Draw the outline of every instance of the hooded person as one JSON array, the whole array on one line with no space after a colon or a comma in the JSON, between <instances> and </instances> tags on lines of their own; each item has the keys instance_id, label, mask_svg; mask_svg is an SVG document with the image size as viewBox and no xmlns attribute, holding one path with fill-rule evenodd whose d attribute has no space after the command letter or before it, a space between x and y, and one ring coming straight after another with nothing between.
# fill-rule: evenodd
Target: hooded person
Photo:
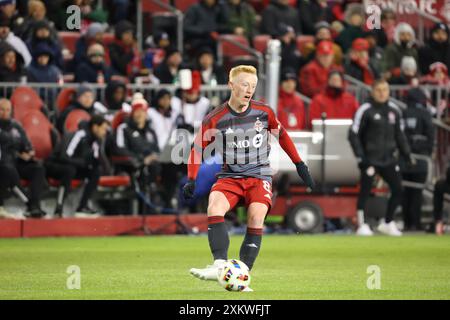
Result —
<instances>
[{"instance_id":1,"label":"hooded person","mask_svg":"<svg viewBox=\"0 0 450 320\"><path fill-rule=\"evenodd\" d=\"M448 71L447 67L444 63L436 62L431 64L429 68L429 73L420 79L420 84L430 85L435 86L448 87L450 84L450 79L448 75ZM447 90L430 90L429 94L432 105L437 107L430 107L433 114L438 113L438 115L442 114L449 104L450 97Z\"/></svg>"},{"instance_id":2,"label":"hooded person","mask_svg":"<svg viewBox=\"0 0 450 320\"><path fill-rule=\"evenodd\" d=\"M177 81L178 77L178 72L180 67L182 63L182 56L179 50L173 47L170 47L166 49L165 57L164 61L155 68L154 72L154 76L159 79L160 83L165 84L173 84Z\"/></svg>"},{"instance_id":3,"label":"hooded person","mask_svg":"<svg viewBox=\"0 0 450 320\"><path fill-rule=\"evenodd\" d=\"M353 41L351 49L349 53L349 58L345 66L346 75L347 74L356 79L370 86L379 75L375 67L371 64L369 54L369 43L366 39L362 38L358 38Z\"/></svg>"},{"instance_id":4,"label":"hooded person","mask_svg":"<svg viewBox=\"0 0 450 320\"><path fill-rule=\"evenodd\" d=\"M24 65L23 60L20 54L10 45L6 42L0 42L0 82L21 82L22 77L25 75Z\"/></svg>"},{"instance_id":5,"label":"hooded person","mask_svg":"<svg viewBox=\"0 0 450 320\"><path fill-rule=\"evenodd\" d=\"M105 90L105 97L106 107L110 110L115 110L113 111L121 110L125 112L131 112L131 105L126 102L127 98L127 89L125 83L118 81L113 80L108 83Z\"/></svg>"},{"instance_id":6,"label":"hooded person","mask_svg":"<svg viewBox=\"0 0 450 320\"><path fill-rule=\"evenodd\" d=\"M58 41L52 38L50 24L45 20L35 21L32 36L28 39L26 43L28 48L30 52L33 56L36 48L39 44L44 43L51 49L52 53L52 59L51 63L56 65L60 70L64 67L64 62L61 45Z\"/></svg>"},{"instance_id":7,"label":"hooded person","mask_svg":"<svg viewBox=\"0 0 450 320\"><path fill-rule=\"evenodd\" d=\"M402 58L401 66L400 68L401 72L399 76L397 77L393 77L389 79L389 83L395 85L417 85L419 81L418 80L417 72L418 70L416 61L413 57L407 56L406 56Z\"/></svg>"},{"instance_id":8,"label":"hooded person","mask_svg":"<svg viewBox=\"0 0 450 320\"><path fill-rule=\"evenodd\" d=\"M87 51L90 46L95 43L103 44L103 37L105 30L105 28L103 24L96 22L92 22L88 27L86 31L77 41L75 45L75 51L73 61L73 66L77 66L84 61L88 61Z\"/></svg>"},{"instance_id":9,"label":"hooded person","mask_svg":"<svg viewBox=\"0 0 450 320\"><path fill-rule=\"evenodd\" d=\"M427 111L427 98L424 92L419 88L413 88L407 92L406 98L407 108L403 110L404 126L404 132L413 153L427 157L431 156L433 150L434 140L434 131L431 114ZM421 219L421 212L423 195L421 189L405 186L403 196L403 205L402 205L405 230L422 230ZM403 180L422 184L426 182L428 171L427 162L418 158L415 165L402 165L402 176Z\"/></svg>"},{"instance_id":10,"label":"hooded person","mask_svg":"<svg viewBox=\"0 0 450 320\"><path fill-rule=\"evenodd\" d=\"M402 22L398 24L395 30L394 37L394 42L389 45L385 48L383 59L381 67L384 74L385 78L389 78L393 76L399 76L401 72L400 67L401 67L402 57L409 56L413 57L417 64L418 58L418 53L415 47L415 33L412 27L407 23Z\"/></svg>"},{"instance_id":11,"label":"hooded person","mask_svg":"<svg viewBox=\"0 0 450 320\"><path fill-rule=\"evenodd\" d=\"M294 28L290 26L282 23L279 27L277 36L281 43L281 70L289 67L294 68L297 73L302 63L301 58L301 54L297 46L296 40L296 36Z\"/></svg>"},{"instance_id":12,"label":"hooded person","mask_svg":"<svg viewBox=\"0 0 450 320\"><path fill-rule=\"evenodd\" d=\"M123 20L116 24L114 29L115 39L109 46L109 52L112 68L114 73L123 76L127 77L130 79L134 78L140 71L142 67L142 62L138 50L134 36L134 31L135 29L133 24L125 20Z\"/></svg>"},{"instance_id":13,"label":"hooded person","mask_svg":"<svg viewBox=\"0 0 450 320\"><path fill-rule=\"evenodd\" d=\"M450 46L449 37L450 33L447 25L443 23L438 23L430 30L430 38L425 42L424 46L420 48L418 53L419 57L419 63L420 69L422 74L427 74L429 70L429 66L435 62L441 62L445 64L449 69L450 65Z\"/></svg>"},{"instance_id":14,"label":"hooded person","mask_svg":"<svg viewBox=\"0 0 450 320\"><path fill-rule=\"evenodd\" d=\"M334 70L329 72L326 88L312 99L310 106L310 121L317 119L321 119L324 113L327 119L352 119L359 105L355 97L350 93L345 91L345 82L343 72L336 70ZM312 126L312 121L310 125Z\"/></svg>"},{"instance_id":15,"label":"hooded person","mask_svg":"<svg viewBox=\"0 0 450 320\"><path fill-rule=\"evenodd\" d=\"M282 71L280 88L279 89L279 95L277 113L278 118L283 127L289 130L301 130L305 129L305 108L302 99L296 90L297 82L297 74L295 70L291 68L287 68Z\"/></svg>"},{"instance_id":16,"label":"hooded person","mask_svg":"<svg viewBox=\"0 0 450 320\"><path fill-rule=\"evenodd\" d=\"M52 48L45 42L40 42L34 46L32 63L27 67L27 80L30 82L57 83L62 76L61 70L54 64L52 63L54 58L54 52Z\"/></svg>"},{"instance_id":17,"label":"hooded person","mask_svg":"<svg viewBox=\"0 0 450 320\"><path fill-rule=\"evenodd\" d=\"M77 66L75 73L75 82L83 82L103 84L110 81L111 74L111 70L105 61L105 50L103 46L99 43L95 43L88 47L87 56L89 60L81 62L79 66Z\"/></svg>"}]
</instances>

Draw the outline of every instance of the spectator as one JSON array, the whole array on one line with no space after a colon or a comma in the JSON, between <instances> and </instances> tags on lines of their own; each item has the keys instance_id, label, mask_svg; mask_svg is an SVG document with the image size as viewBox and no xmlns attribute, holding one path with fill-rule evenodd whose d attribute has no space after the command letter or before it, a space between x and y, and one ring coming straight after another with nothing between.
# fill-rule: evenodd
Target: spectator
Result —
<instances>
[{"instance_id":1,"label":"spectator","mask_svg":"<svg viewBox=\"0 0 450 320\"><path fill-rule=\"evenodd\" d=\"M217 39L220 33L230 33L233 31L228 28L228 19L225 8L215 0L199 0L198 4L193 4L187 11L185 14L184 23L185 41L188 51L192 53L195 57L197 49L207 46L216 53Z\"/></svg>"},{"instance_id":2,"label":"spectator","mask_svg":"<svg viewBox=\"0 0 450 320\"><path fill-rule=\"evenodd\" d=\"M116 111L121 110L125 112L131 112L131 105L126 102L127 94L127 90L126 85L122 82L113 80L108 83L105 90L105 100L107 109Z\"/></svg>"},{"instance_id":3,"label":"spectator","mask_svg":"<svg viewBox=\"0 0 450 320\"><path fill-rule=\"evenodd\" d=\"M108 110L100 103L95 101L95 94L93 90L89 87L87 83L82 83L78 88L75 95L75 99L60 115L57 120L57 128L61 134L65 132L65 123L66 119L70 113L74 110L82 110L86 112L92 116L96 114L105 114Z\"/></svg>"},{"instance_id":4,"label":"spectator","mask_svg":"<svg viewBox=\"0 0 450 320\"><path fill-rule=\"evenodd\" d=\"M16 7L16 1L14 0L1 0L0 3L0 11L11 21L10 26L11 30L16 33L21 27L24 21L24 19L20 14Z\"/></svg>"},{"instance_id":5,"label":"spectator","mask_svg":"<svg viewBox=\"0 0 450 320\"><path fill-rule=\"evenodd\" d=\"M416 60L412 57L407 56L403 56L401 64L401 69L400 67L401 72L399 76L390 78L389 83L395 85L418 85L417 68Z\"/></svg>"},{"instance_id":6,"label":"spectator","mask_svg":"<svg viewBox=\"0 0 450 320\"><path fill-rule=\"evenodd\" d=\"M342 49L345 54L351 47L353 41L357 38L361 38L364 34L363 27L365 20L364 8L362 4L354 3L347 6L345 13L345 26L344 30L340 33L336 39L336 43L338 43Z\"/></svg>"},{"instance_id":7,"label":"spectator","mask_svg":"<svg viewBox=\"0 0 450 320\"><path fill-rule=\"evenodd\" d=\"M44 43L52 50L52 56L53 58L51 63L56 65L61 70L64 66L64 62L62 53L62 49L59 43L53 40L50 36L50 30L47 21L40 21L35 23L35 27L32 35L30 39L26 43L28 48L32 55L34 55L34 50L39 44Z\"/></svg>"},{"instance_id":8,"label":"spectator","mask_svg":"<svg viewBox=\"0 0 450 320\"><path fill-rule=\"evenodd\" d=\"M418 62L418 54L416 48L414 47L415 41L415 33L413 29L409 24L405 23L399 23L395 29L394 42L387 46L385 49L383 58L382 69L385 78L388 79L393 76L398 76L400 73L400 67L403 56L412 56Z\"/></svg>"},{"instance_id":9,"label":"spectator","mask_svg":"<svg viewBox=\"0 0 450 320\"><path fill-rule=\"evenodd\" d=\"M277 31L280 27L281 23L287 25L293 28L296 35L302 34L300 17L297 9L290 6L289 4L289 0L271 0L270 4L266 7L262 13L262 19L260 29L261 34L269 34L276 38L277 34Z\"/></svg>"},{"instance_id":10,"label":"spectator","mask_svg":"<svg viewBox=\"0 0 450 320\"><path fill-rule=\"evenodd\" d=\"M446 173L446 177L437 181L434 187L433 201L434 207L433 205L435 232L438 235L442 235L444 232L443 214L444 194L450 194L450 165L449 163Z\"/></svg>"},{"instance_id":11,"label":"spectator","mask_svg":"<svg viewBox=\"0 0 450 320\"><path fill-rule=\"evenodd\" d=\"M225 72L221 66L215 63L215 59L212 51L209 47L205 47L200 50L197 59L197 68L200 72L201 78L201 83L207 85L227 84L226 77Z\"/></svg>"},{"instance_id":12,"label":"spectator","mask_svg":"<svg viewBox=\"0 0 450 320\"><path fill-rule=\"evenodd\" d=\"M109 45L109 53L111 61L111 66L113 74L117 74L126 77L131 80L141 72L142 63L140 55L137 49L136 42L134 38L134 25L124 19L115 26L115 41Z\"/></svg>"},{"instance_id":13,"label":"spectator","mask_svg":"<svg viewBox=\"0 0 450 320\"><path fill-rule=\"evenodd\" d=\"M87 51L90 46L95 43L103 44L103 38L105 29L103 25L99 23L95 22L89 25L85 33L78 39L76 43L74 56L73 61L73 66L78 66L81 62L89 60L87 56Z\"/></svg>"},{"instance_id":14,"label":"spectator","mask_svg":"<svg viewBox=\"0 0 450 320\"><path fill-rule=\"evenodd\" d=\"M171 103L172 107L176 110L180 110L182 116L182 120L178 118L177 127L183 126L186 129L190 129L192 132L200 127L203 119L205 116L210 106L210 100L205 97L200 95L200 87L201 83L200 74L194 70L192 73L192 87L187 90L183 90L181 99L175 96L171 99Z\"/></svg>"},{"instance_id":15,"label":"spectator","mask_svg":"<svg viewBox=\"0 0 450 320\"><path fill-rule=\"evenodd\" d=\"M379 75L375 67L371 63L368 50L369 50L369 43L366 39L362 38L358 38L353 41L351 49L349 53L349 58L346 64L345 68L345 72L352 77L368 85L372 85L373 81L379 77Z\"/></svg>"},{"instance_id":16,"label":"spectator","mask_svg":"<svg viewBox=\"0 0 450 320\"><path fill-rule=\"evenodd\" d=\"M305 66L300 70L299 79L301 91L300 92L311 98L316 94L321 92L326 86L328 76L328 72L332 69L336 69L341 70L341 68L333 64L334 56L333 47L333 43L327 40L319 42L317 49L316 58Z\"/></svg>"},{"instance_id":17,"label":"spectator","mask_svg":"<svg viewBox=\"0 0 450 320\"><path fill-rule=\"evenodd\" d=\"M403 111L405 127L405 133L412 153L428 157L430 157L433 150L434 138L434 132L431 115L427 110L427 98L424 92L419 88L414 88L409 90L406 97L407 109ZM422 194L423 188L416 188L405 186L404 190L402 207L403 211L404 229L411 231L422 230L421 221L421 213L423 196ZM402 172L403 180L423 184L426 182L428 171L427 161L418 158L415 165L404 165Z\"/></svg>"},{"instance_id":18,"label":"spectator","mask_svg":"<svg viewBox=\"0 0 450 320\"><path fill-rule=\"evenodd\" d=\"M377 28L373 29L374 34L377 42L380 47L384 49L388 44L392 42L395 33L396 19L396 15L394 11L390 8L382 9L381 16L381 28Z\"/></svg>"},{"instance_id":19,"label":"spectator","mask_svg":"<svg viewBox=\"0 0 450 320\"><path fill-rule=\"evenodd\" d=\"M164 89L160 89L157 93L154 99L153 107L148 109L148 114L151 121L152 128L156 132L157 136L159 150L162 152L166 146L172 133L172 131L176 129L177 125L177 120L181 115L181 108L174 108L172 105L172 96L170 92Z\"/></svg>"},{"instance_id":20,"label":"spectator","mask_svg":"<svg viewBox=\"0 0 450 320\"><path fill-rule=\"evenodd\" d=\"M15 50L12 46L5 42L1 43L0 41L0 82L21 82L24 75L25 77L25 71L23 67L23 63L22 58Z\"/></svg>"},{"instance_id":21,"label":"spectator","mask_svg":"<svg viewBox=\"0 0 450 320\"><path fill-rule=\"evenodd\" d=\"M447 25L443 23L437 23L432 29L430 38L423 47L419 49L418 53L419 57L419 64L422 74L427 74L429 70L430 65L436 62L441 62L445 64L449 69L450 65L450 50L449 33L449 29Z\"/></svg>"},{"instance_id":22,"label":"spectator","mask_svg":"<svg viewBox=\"0 0 450 320\"><path fill-rule=\"evenodd\" d=\"M251 44L253 38L256 33L255 27L256 23L256 14L252 6L245 1L241 0L227 0L225 4L226 12L227 10L228 24L227 29L231 31L236 35L246 36Z\"/></svg>"},{"instance_id":23,"label":"spectator","mask_svg":"<svg viewBox=\"0 0 450 320\"><path fill-rule=\"evenodd\" d=\"M52 64L52 60L54 59L54 51L44 42L38 44L34 47L33 54L33 58L32 63L28 66L27 71L27 80L30 82L58 83L62 78L62 74L60 70L56 65Z\"/></svg>"},{"instance_id":24,"label":"spectator","mask_svg":"<svg viewBox=\"0 0 450 320\"><path fill-rule=\"evenodd\" d=\"M327 85L324 91L314 96L310 105L310 120L321 119L324 112L326 119L352 119L358 107L358 102L353 95L345 91L345 81L343 75L340 71L330 71L328 78ZM312 121L311 123L311 129L312 127Z\"/></svg>"},{"instance_id":25,"label":"spectator","mask_svg":"<svg viewBox=\"0 0 450 320\"><path fill-rule=\"evenodd\" d=\"M94 217L98 216L98 212L90 207L88 203L96 190L100 176L100 166L102 150L107 133L108 127L108 122L102 116L94 115L87 124L81 126L79 130L73 133L66 133L61 141L53 151L46 163L46 168L48 176L60 181L60 185L58 189L58 198L55 210L55 216L62 217L64 201L71 189L71 181L74 179L86 179L87 183L85 184L79 204L75 212L75 217Z\"/></svg>"},{"instance_id":26,"label":"spectator","mask_svg":"<svg viewBox=\"0 0 450 320\"><path fill-rule=\"evenodd\" d=\"M10 23L9 19L0 11L0 44L5 42L12 46L17 53L21 55L24 62L25 66L28 66L31 62L32 58L30 53L27 47L21 38L15 36L13 32L12 33L9 27Z\"/></svg>"},{"instance_id":27,"label":"spectator","mask_svg":"<svg viewBox=\"0 0 450 320\"><path fill-rule=\"evenodd\" d=\"M42 218L46 213L40 208L40 200L43 192L46 185L44 168L39 164L35 158L35 152L24 130L20 124L11 118L11 111L12 109L10 101L6 99L0 99L0 203L0 215L8 217L13 217L3 207L4 196L7 189L11 189L16 196L26 203L27 207L27 211L26 216L34 218ZM29 195L26 196L20 184L20 179L26 179L30 181Z\"/></svg>"},{"instance_id":28,"label":"spectator","mask_svg":"<svg viewBox=\"0 0 450 320\"><path fill-rule=\"evenodd\" d=\"M166 52L164 61L154 70L155 77L159 79L160 83L165 84L174 84L178 82L178 73L180 66L182 62L182 57L180 53L177 49L173 48L169 48Z\"/></svg>"},{"instance_id":29,"label":"spectator","mask_svg":"<svg viewBox=\"0 0 450 320\"><path fill-rule=\"evenodd\" d=\"M331 12L329 8L326 0L298 0L297 3L298 10L300 17L302 33L309 35L314 35L318 32L315 26L318 22L325 21L331 21Z\"/></svg>"},{"instance_id":30,"label":"spectator","mask_svg":"<svg viewBox=\"0 0 450 320\"><path fill-rule=\"evenodd\" d=\"M445 64L440 62L436 62L430 65L430 72L419 80L421 84L427 84L437 86L448 87L450 84L450 79L448 75L448 70ZM431 104L437 108L431 106L431 112L440 116L444 110L448 107L448 101L450 98L447 90L432 90L429 95L431 99Z\"/></svg>"},{"instance_id":31,"label":"spectator","mask_svg":"<svg viewBox=\"0 0 450 320\"><path fill-rule=\"evenodd\" d=\"M279 93L277 115L282 126L289 130L301 130L305 129L305 110L303 102L300 96L296 91L297 81L297 72L291 68L289 69L284 69L281 76L281 83Z\"/></svg>"},{"instance_id":32,"label":"spectator","mask_svg":"<svg viewBox=\"0 0 450 320\"><path fill-rule=\"evenodd\" d=\"M121 166L130 175L136 173L138 174L138 181L142 190L148 191L150 185L155 182L160 173L160 166L158 162L159 149L156 134L152 128L147 114L148 104L145 99L133 100L131 116L119 125L115 133L115 138L117 150L115 154L125 157L125 165Z\"/></svg>"},{"instance_id":33,"label":"spectator","mask_svg":"<svg viewBox=\"0 0 450 320\"><path fill-rule=\"evenodd\" d=\"M90 45L87 52L88 61L84 61L76 68L75 75L75 82L84 82L102 84L109 82L111 76L111 72L110 68L106 65L105 60L105 51L103 46L99 43L95 43Z\"/></svg>"},{"instance_id":34,"label":"spectator","mask_svg":"<svg viewBox=\"0 0 450 320\"><path fill-rule=\"evenodd\" d=\"M329 24L325 21L321 21L315 25L316 31L315 35L314 42L308 43L305 45L304 52L305 60L308 62L314 59L316 51L316 47L319 42L323 40L333 41L334 63L337 65L342 65L343 61L343 54L342 50L338 44L336 44L332 38L331 28Z\"/></svg>"},{"instance_id":35,"label":"spectator","mask_svg":"<svg viewBox=\"0 0 450 320\"><path fill-rule=\"evenodd\" d=\"M284 24L280 24L278 38L281 42L281 70L289 67L293 68L298 72L300 68L301 64L301 55L297 47L296 38L294 30L292 27Z\"/></svg>"},{"instance_id":36,"label":"spectator","mask_svg":"<svg viewBox=\"0 0 450 320\"><path fill-rule=\"evenodd\" d=\"M168 32L158 32L152 39L152 40L147 43L149 47L146 50L144 60L144 64L145 68L153 70L164 61L165 55L166 50L171 47L171 41Z\"/></svg>"},{"instance_id":37,"label":"spectator","mask_svg":"<svg viewBox=\"0 0 450 320\"><path fill-rule=\"evenodd\" d=\"M53 22L49 21L46 17L46 9L45 5L42 1L36 0L28 0L28 15L21 26L17 31L17 35L22 39L30 39L34 32L36 27L36 23L41 22L45 22L48 26L50 30L50 36L53 41L59 42L57 30L55 28Z\"/></svg>"},{"instance_id":38,"label":"spectator","mask_svg":"<svg viewBox=\"0 0 450 320\"><path fill-rule=\"evenodd\" d=\"M368 50L370 63L379 75L380 74L382 69L381 69L383 54L383 50L379 45L378 47L377 39L376 35L373 30L372 31L368 31L365 33L364 38L368 41L369 45L369 52Z\"/></svg>"},{"instance_id":39,"label":"spectator","mask_svg":"<svg viewBox=\"0 0 450 320\"><path fill-rule=\"evenodd\" d=\"M372 99L361 105L355 115L353 123L349 131L349 140L357 160L360 169L361 179L360 183L361 187L357 203L357 210L358 226L357 234L363 236L369 236L374 235L364 218L364 213L371 190L374 177L377 172L389 186L391 192L384 221L378 227L379 232L392 236L402 236L393 219L396 208L401 204L402 192L401 178L398 163L395 154L399 150L408 163L412 163L410 147L402 130L402 121L399 108L389 101L389 84L384 80L377 80L372 85Z\"/></svg>"}]
</instances>

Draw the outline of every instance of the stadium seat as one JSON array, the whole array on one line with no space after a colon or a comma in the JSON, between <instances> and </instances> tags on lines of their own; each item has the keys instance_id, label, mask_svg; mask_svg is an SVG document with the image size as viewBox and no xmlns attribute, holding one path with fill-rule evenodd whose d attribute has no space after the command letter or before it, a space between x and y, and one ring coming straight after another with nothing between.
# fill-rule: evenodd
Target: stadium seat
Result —
<instances>
[{"instance_id":1,"label":"stadium seat","mask_svg":"<svg viewBox=\"0 0 450 320\"><path fill-rule=\"evenodd\" d=\"M21 86L23 87L17 87L14 91L12 95L10 100L13 108L13 114L15 119L19 121L31 110L40 110L44 107L44 103L35 90L29 87Z\"/></svg>"},{"instance_id":2,"label":"stadium seat","mask_svg":"<svg viewBox=\"0 0 450 320\"><path fill-rule=\"evenodd\" d=\"M299 35L301 36L297 36L296 41L297 47L300 52L304 55L304 49L306 44L315 42L314 41L314 36L308 35Z\"/></svg>"},{"instance_id":3,"label":"stadium seat","mask_svg":"<svg viewBox=\"0 0 450 320\"><path fill-rule=\"evenodd\" d=\"M193 5L199 2L197 1L199 0L174 0L175 4L175 7L179 10L183 12L185 12Z\"/></svg>"},{"instance_id":4,"label":"stadium seat","mask_svg":"<svg viewBox=\"0 0 450 320\"><path fill-rule=\"evenodd\" d=\"M58 112L62 112L70 103L76 91L74 88L66 88L62 90L61 90L57 97L56 102L56 104Z\"/></svg>"},{"instance_id":5,"label":"stadium seat","mask_svg":"<svg viewBox=\"0 0 450 320\"><path fill-rule=\"evenodd\" d=\"M143 13L149 13L162 12L166 12L169 11L165 8L157 4L152 1L142 1L142 9ZM170 5L170 0L161 0L159 1L169 5Z\"/></svg>"},{"instance_id":6,"label":"stadium seat","mask_svg":"<svg viewBox=\"0 0 450 320\"><path fill-rule=\"evenodd\" d=\"M112 121L111 126L113 130L116 130L119 125L123 122L126 116L128 116L128 113L122 110L116 112Z\"/></svg>"},{"instance_id":7,"label":"stadium seat","mask_svg":"<svg viewBox=\"0 0 450 320\"><path fill-rule=\"evenodd\" d=\"M269 35L256 35L253 39L253 45L256 50L264 54L265 54L268 44L272 37Z\"/></svg>"},{"instance_id":8,"label":"stadium seat","mask_svg":"<svg viewBox=\"0 0 450 320\"><path fill-rule=\"evenodd\" d=\"M51 154L53 146L52 137L52 131L57 134L54 130L53 126L47 118L41 111L37 110L31 110L21 119L21 123L36 153L36 158L40 160L45 160Z\"/></svg>"},{"instance_id":9,"label":"stadium seat","mask_svg":"<svg viewBox=\"0 0 450 320\"><path fill-rule=\"evenodd\" d=\"M225 34L227 35L220 35L219 40L219 45L221 49L224 58L225 57L230 57L244 55L248 55L248 51L244 50L228 40L239 43L246 47L249 47L249 44L247 38L243 36L234 35L230 34Z\"/></svg>"},{"instance_id":10,"label":"stadium seat","mask_svg":"<svg viewBox=\"0 0 450 320\"><path fill-rule=\"evenodd\" d=\"M65 122L64 127L65 132L73 132L77 131L79 127L79 123L84 120L89 121L91 117L86 111L82 110L72 110L67 117Z\"/></svg>"}]
</instances>

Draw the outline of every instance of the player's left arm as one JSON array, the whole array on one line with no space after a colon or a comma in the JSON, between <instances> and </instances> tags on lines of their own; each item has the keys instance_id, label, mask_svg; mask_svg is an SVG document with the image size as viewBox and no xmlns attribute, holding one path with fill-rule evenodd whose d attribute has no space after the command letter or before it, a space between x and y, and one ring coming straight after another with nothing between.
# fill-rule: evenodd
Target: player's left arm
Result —
<instances>
[{"instance_id":1,"label":"player's left arm","mask_svg":"<svg viewBox=\"0 0 450 320\"><path fill-rule=\"evenodd\" d=\"M307 165L303 161L300 156L292 140L284 127L283 127L280 122L271 108L268 115L269 132L277 138L281 147L288 155L296 167L298 174L308 187L314 188L315 184L310 174Z\"/></svg>"}]
</instances>

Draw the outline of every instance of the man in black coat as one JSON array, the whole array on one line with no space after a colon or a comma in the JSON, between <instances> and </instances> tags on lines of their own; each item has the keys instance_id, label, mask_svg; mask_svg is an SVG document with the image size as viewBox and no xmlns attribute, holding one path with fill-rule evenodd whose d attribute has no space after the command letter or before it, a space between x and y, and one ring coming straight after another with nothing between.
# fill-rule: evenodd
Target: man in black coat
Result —
<instances>
[{"instance_id":1,"label":"man in black coat","mask_svg":"<svg viewBox=\"0 0 450 320\"><path fill-rule=\"evenodd\" d=\"M87 60L80 63L77 67L75 73L75 82L79 83L84 82L102 84L109 82L111 75L111 71L109 67L105 61L105 51L103 46L99 43L95 43L90 45L87 51Z\"/></svg>"},{"instance_id":2,"label":"man in black coat","mask_svg":"<svg viewBox=\"0 0 450 320\"><path fill-rule=\"evenodd\" d=\"M430 38L423 47L419 49L419 64L421 72L424 75L429 73L429 66L433 63L438 61L444 63L450 70L450 54L449 29L447 25L443 23L437 23L432 29Z\"/></svg>"},{"instance_id":3,"label":"man in black coat","mask_svg":"<svg viewBox=\"0 0 450 320\"><path fill-rule=\"evenodd\" d=\"M79 130L73 133L65 134L62 140L54 149L51 155L45 163L48 176L60 181L60 185L58 190L57 205L55 209L55 216L61 217L63 212L63 202L68 193L71 189L71 181L74 179L87 179L87 183L84 187L81 199L74 216L83 217L87 216L92 217L99 215L95 210L88 206L88 202L96 190L100 176L100 170L101 158L104 153L104 143L109 125L106 119L99 115L94 115L89 122L83 124Z\"/></svg>"},{"instance_id":4,"label":"man in black coat","mask_svg":"<svg viewBox=\"0 0 450 320\"><path fill-rule=\"evenodd\" d=\"M407 109L403 111L403 115L405 123L405 133L412 152L420 156L430 157L433 150L434 132L431 115L427 110L427 98L424 92L420 88L415 88L408 91L406 98ZM422 193L423 188L415 188L406 186L404 190L402 207L404 220L404 229L413 231L422 229L421 223ZM403 165L402 175L404 180L421 184L426 182L428 171L427 161L424 159L417 159L415 165Z\"/></svg>"},{"instance_id":5,"label":"man in black coat","mask_svg":"<svg viewBox=\"0 0 450 320\"><path fill-rule=\"evenodd\" d=\"M327 4L327 0L298 0L297 5L301 23L301 27L303 34L311 35L315 35L316 31L315 24L321 21L332 21L332 14L330 9Z\"/></svg>"},{"instance_id":6,"label":"man in black coat","mask_svg":"<svg viewBox=\"0 0 450 320\"><path fill-rule=\"evenodd\" d=\"M302 34L301 24L300 21L300 17L297 9L289 5L289 0L272 0L270 3L262 13L262 18L260 30L262 34L269 34L276 38L279 27L282 23L289 26L293 28L296 35Z\"/></svg>"},{"instance_id":7,"label":"man in black coat","mask_svg":"<svg viewBox=\"0 0 450 320\"><path fill-rule=\"evenodd\" d=\"M368 225L364 221L364 213L367 201L370 195L373 180L377 172L389 186L391 192L385 217L385 221L378 226L378 231L391 236L401 236L402 234L397 228L393 219L396 208L401 204L402 192L400 169L396 155L399 150L408 163L413 162L409 145L403 131L403 120L399 108L389 101L389 84L384 80L376 80L372 86L372 99L360 106L355 115L353 123L349 131L349 140L357 160L361 172L360 191L357 203L357 210L359 227L357 231L357 235L369 236L373 234Z\"/></svg>"},{"instance_id":8,"label":"man in black coat","mask_svg":"<svg viewBox=\"0 0 450 320\"><path fill-rule=\"evenodd\" d=\"M11 118L11 104L9 100L5 99L0 99L0 207L4 213L3 202L7 188L27 204L27 209L26 216L34 218L44 217L46 213L40 208L40 201L42 194L46 187L45 172L44 168L35 158L35 153L31 144L24 130L20 124ZM25 195L20 184L20 179L25 179L30 182L29 195Z\"/></svg>"}]
</instances>

